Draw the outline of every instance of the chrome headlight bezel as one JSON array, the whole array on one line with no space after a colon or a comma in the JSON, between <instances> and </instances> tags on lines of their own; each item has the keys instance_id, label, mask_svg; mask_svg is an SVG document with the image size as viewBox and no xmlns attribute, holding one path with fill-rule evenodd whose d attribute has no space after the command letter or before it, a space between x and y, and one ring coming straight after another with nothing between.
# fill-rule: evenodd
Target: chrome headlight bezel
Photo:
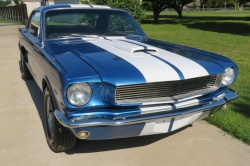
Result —
<instances>
[{"instance_id":1,"label":"chrome headlight bezel","mask_svg":"<svg viewBox=\"0 0 250 166\"><path fill-rule=\"evenodd\" d=\"M221 82L224 86L228 86L232 84L235 78L235 73L234 68L230 67L225 69L225 73L222 74L222 78Z\"/></svg>"},{"instance_id":2,"label":"chrome headlight bezel","mask_svg":"<svg viewBox=\"0 0 250 166\"><path fill-rule=\"evenodd\" d=\"M66 93L66 97L69 103L74 106L83 106L87 104L90 100L92 96L92 89L90 85L88 83L82 82L83 83L78 83L72 84L68 87Z\"/></svg>"}]
</instances>

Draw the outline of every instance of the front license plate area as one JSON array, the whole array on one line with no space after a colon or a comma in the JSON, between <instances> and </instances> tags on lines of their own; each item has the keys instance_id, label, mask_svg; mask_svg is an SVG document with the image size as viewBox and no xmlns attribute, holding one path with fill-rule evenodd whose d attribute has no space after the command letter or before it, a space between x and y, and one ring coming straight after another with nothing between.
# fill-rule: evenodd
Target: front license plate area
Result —
<instances>
[{"instance_id":1,"label":"front license plate area","mask_svg":"<svg viewBox=\"0 0 250 166\"><path fill-rule=\"evenodd\" d=\"M153 122L150 122L146 123L143 129L140 134L141 135L150 135L154 134L167 133L178 129L193 123L194 122L198 119L203 112L198 112L200 113L194 113L182 115L177 116L173 117L168 117L163 119L159 119Z\"/></svg>"}]
</instances>

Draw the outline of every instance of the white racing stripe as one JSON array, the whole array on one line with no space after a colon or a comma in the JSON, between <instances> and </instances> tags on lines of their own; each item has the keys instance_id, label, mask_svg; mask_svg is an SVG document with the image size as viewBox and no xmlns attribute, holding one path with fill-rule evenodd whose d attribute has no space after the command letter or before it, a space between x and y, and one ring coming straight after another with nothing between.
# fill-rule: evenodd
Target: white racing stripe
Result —
<instances>
[{"instance_id":1,"label":"white racing stripe","mask_svg":"<svg viewBox=\"0 0 250 166\"><path fill-rule=\"evenodd\" d=\"M198 77L209 75L205 68L204 68L199 64L195 62L194 61L182 56L165 50L158 48L158 52L156 56L170 63L180 70L184 76L185 79L193 78ZM132 40L126 40L135 44L136 45L143 45L146 47L152 47L152 46L142 43Z\"/></svg>"},{"instance_id":2,"label":"white racing stripe","mask_svg":"<svg viewBox=\"0 0 250 166\"><path fill-rule=\"evenodd\" d=\"M128 50L121 49L125 46L132 50L135 47L139 48L133 44L129 44L129 43L116 40L112 40L112 38L109 38L109 40L101 39L94 41L87 41L113 54L125 60L129 63L136 67L143 75L147 83L148 82L157 82L174 80L178 80L180 79L178 74L173 68L162 61L146 53L140 54L140 56L132 56L130 51L130 54ZM123 45L123 47L119 47L119 45ZM124 38L119 38L124 40L126 39Z\"/></svg>"},{"instance_id":3,"label":"white racing stripe","mask_svg":"<svg viewBox=\"0 0 250 166\"><path fill-rule=\"evenodd\" d=\"M194 61L180 55L166 51L162 49L158 49L158 53L159 54L155 55L167 61L178 68L182 73L183 74L185 79L193 78L198 77L209 75L205 68L204 68L199 64L195 62Z\"/></svg>"},{"instance_id":4,"label":"white racing stripe","mask_svg":"<svg viewBox=\"0 0 250 166\"><path fill-rule=\"evenodd\" d=\"M88 8L103 9L109 9L111 8L107 6L97 5L90 5L92 4L88 5L74 4L69 4L70 7L75 8Z\"/></svg>"}]
</instances>

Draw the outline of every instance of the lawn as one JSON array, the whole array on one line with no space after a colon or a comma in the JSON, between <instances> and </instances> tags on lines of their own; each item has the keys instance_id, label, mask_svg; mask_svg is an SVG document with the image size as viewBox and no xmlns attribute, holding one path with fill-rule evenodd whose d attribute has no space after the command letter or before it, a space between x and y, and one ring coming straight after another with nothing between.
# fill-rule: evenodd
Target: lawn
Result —
<instances>
[{"instance_id":1,"label":"lawn","mask_svg":"<svg viewBox=\"0 0 250 166\"><path fill-rule=\"evenodd\" d=\"M250 11L215 12L206 12L199 11L195 12L183 12L183 18L178 18L176 12L163 12L160 16L159 23L155 24L153 22L153 17L151 12L147 12L147 18L141 26L150 38L181 44L217 53L228 57L234 60L239 67L239 75L237 81L230 87L239 93L239 98L231 102L226 110L222 110L207 118L208 122L217 126L234 136L249 144L250 144Z\"/></svg>"},{"instance_id":2,"label":"lawn","mask_svg":"<svg viewBox=\"0 0 250 166\"><path fill-rule=\"evenodd\" d=\"M9 25L9 23L14 24L23 24L20 22L15 22L11 20L5 19L0 17L0 24L4 23L8 23Z\"/></svg>"}]
</instances>

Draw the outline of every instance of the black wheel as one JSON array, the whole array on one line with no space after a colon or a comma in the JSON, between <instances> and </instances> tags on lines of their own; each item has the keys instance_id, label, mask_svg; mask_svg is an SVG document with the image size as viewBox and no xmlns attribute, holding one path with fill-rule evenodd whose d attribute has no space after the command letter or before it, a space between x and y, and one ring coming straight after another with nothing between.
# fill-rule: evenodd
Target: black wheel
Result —
<instances>
[{"instance_id":1,"label":"black wheel","mask_svg":"<svg viewBox=\"0 0 250 166\"><path fill-rule=\"evenodd\" d=\"M58 152L63 152L73 148L75 146L76 140L77 139L71 132L68 128L66 128L59 123L54 114L54 107L49 90L46 88L44 95L44 100L45 126L45 131L47 142L51 150L57 153Z\"/></svg>"},{"instance_id":2,"label":"black wheel","mask_svg":"<svg viewBox=\"0 0 250 166\"><path fill-rule=\"evenodd\" d=\"M25 62L24 55L23 56L22 52L20 52L20 68L22 76L24 79L31 79L32 77L32 76Z\"/></svg>"}]
</instances>

